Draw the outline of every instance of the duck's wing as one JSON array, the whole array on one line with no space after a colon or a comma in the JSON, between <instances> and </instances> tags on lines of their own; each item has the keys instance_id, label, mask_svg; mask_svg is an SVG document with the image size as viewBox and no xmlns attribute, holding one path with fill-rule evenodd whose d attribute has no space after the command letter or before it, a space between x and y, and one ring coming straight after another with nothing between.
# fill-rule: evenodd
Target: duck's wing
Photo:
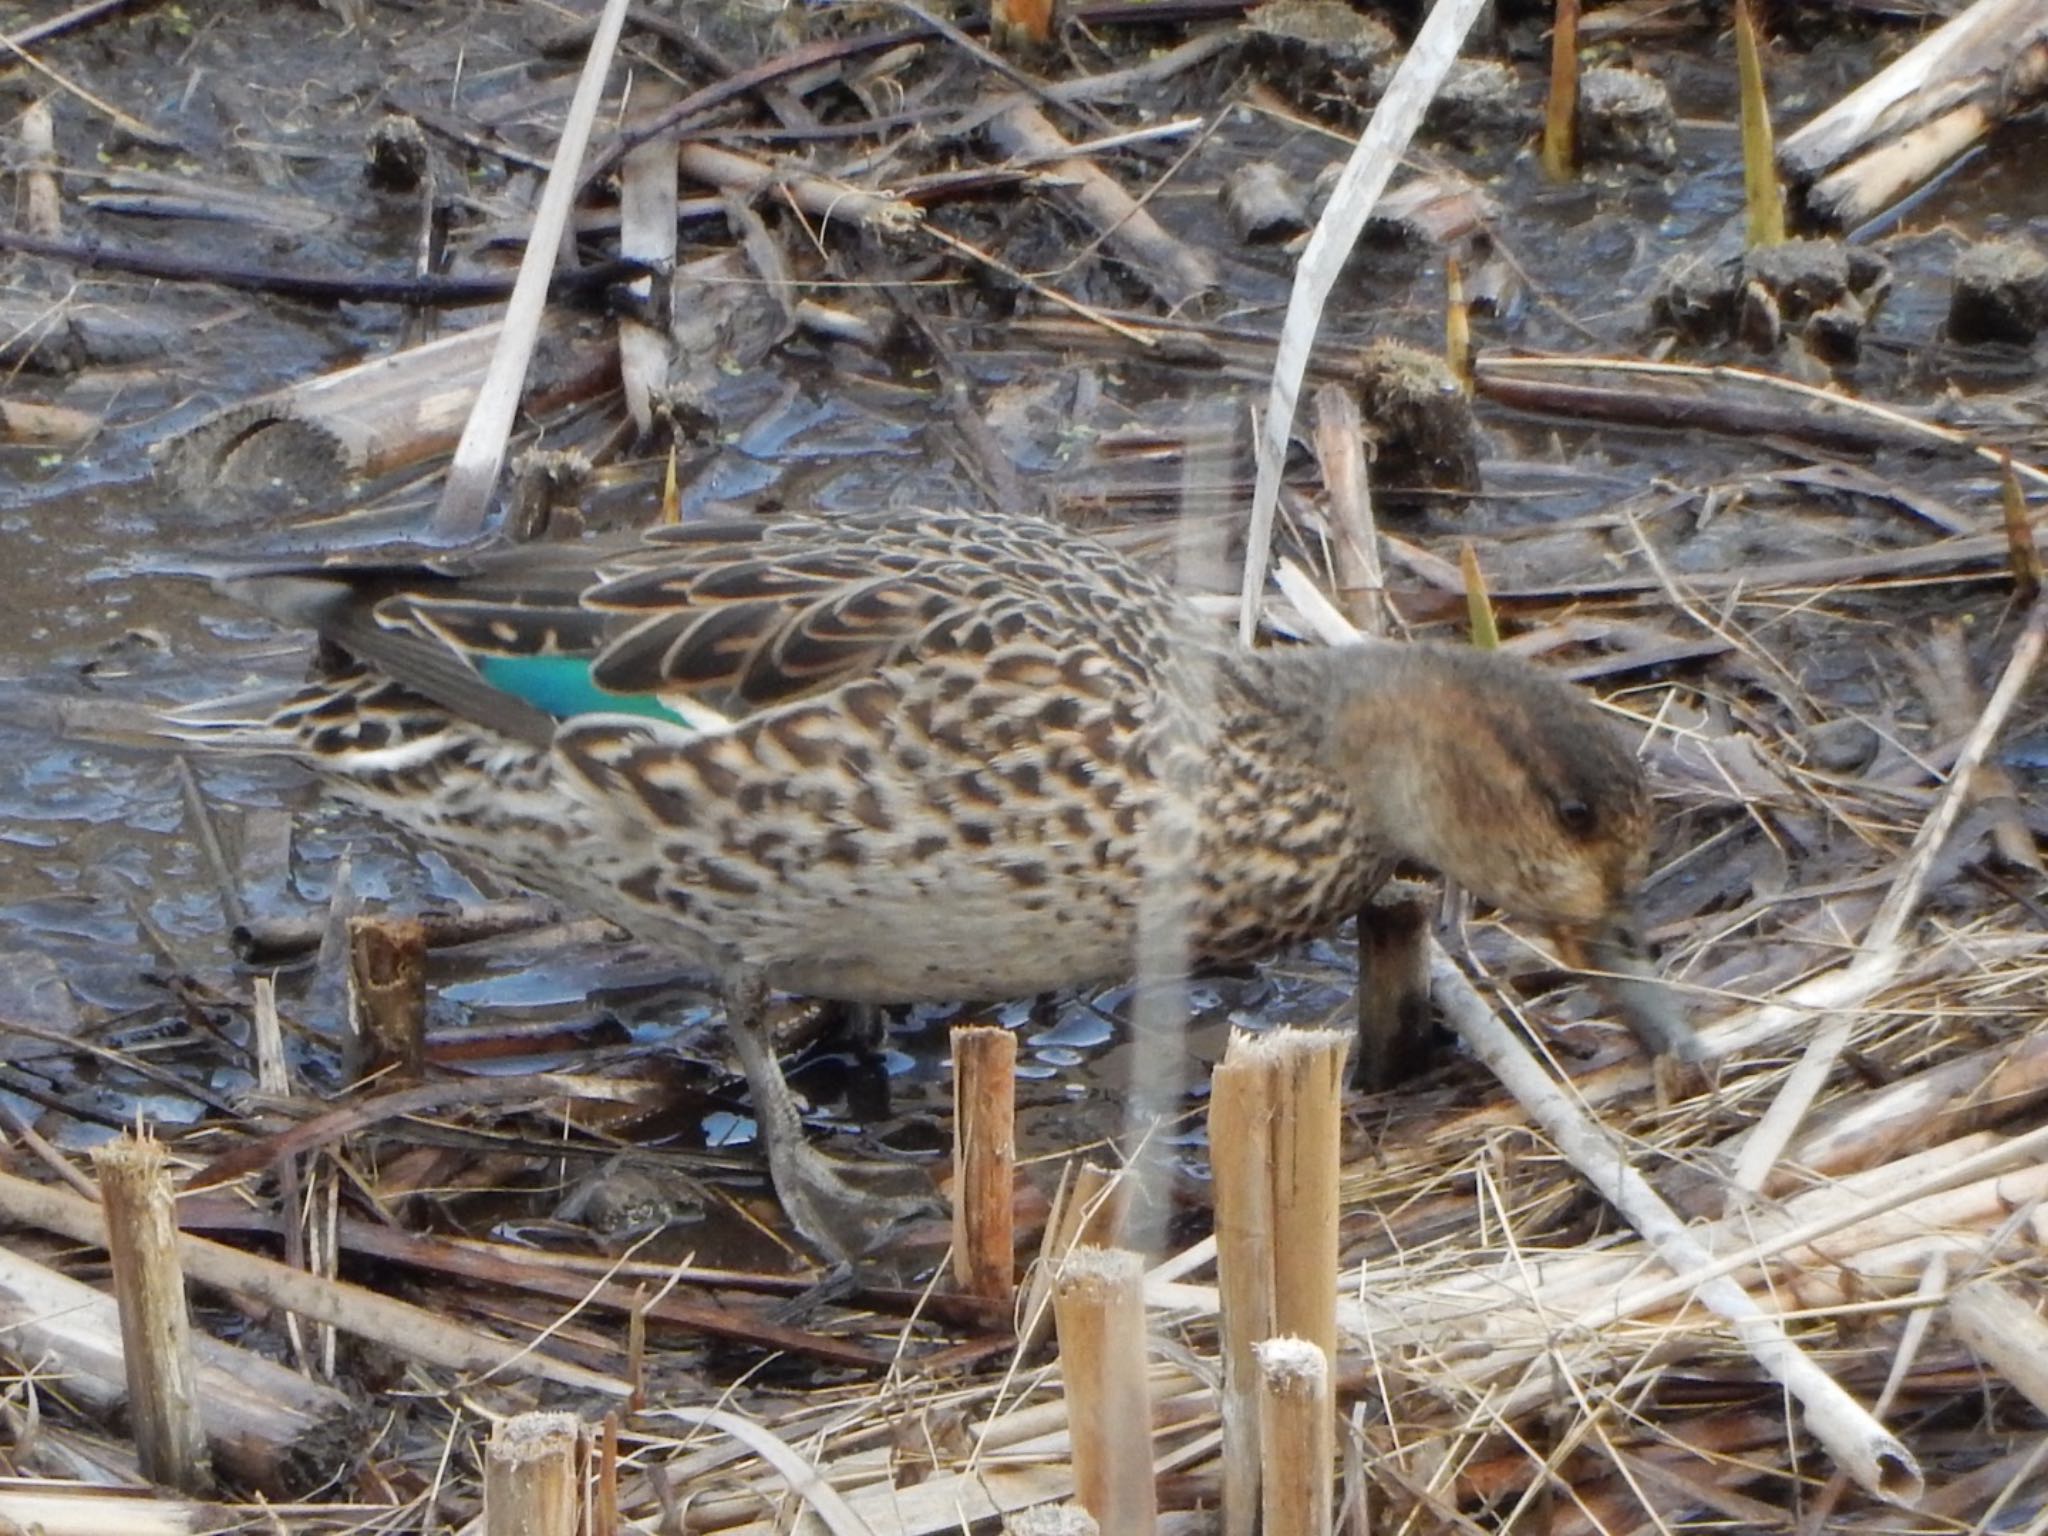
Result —
<instances>
[{"instance_id":1,"label":"duck's wing","mask_svg":"<svg viewBox=\"0 0 2048 1536\"><path fill-rule=\"evenodd\" d=\"M528 545L414 567L302 568L241 583L267 608L314 628L343 651L460 715L522 739L543 740L561 718L596 712L641 713L706 725L825 694L889 669L951 660L1053 668L1085 662L1143 676L1167 663L1180 613L1169 592L1093 541L1036 518L931 513L876 516L797 515L663 527L626 541Z\"/></svg>"}]
</instances>

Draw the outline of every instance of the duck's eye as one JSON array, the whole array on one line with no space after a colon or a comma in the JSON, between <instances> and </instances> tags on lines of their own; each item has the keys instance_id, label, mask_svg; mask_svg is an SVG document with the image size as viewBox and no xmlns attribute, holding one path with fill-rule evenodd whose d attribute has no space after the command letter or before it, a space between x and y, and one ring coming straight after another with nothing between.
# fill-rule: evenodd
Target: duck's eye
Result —
<instances>
[{"instance_id":1,"label":"duck's eye","mask_svg":"<svg viewBox=\"0 0 2048 1536\"><path fill-rule=\"evenodd\" d=\"M1559 822L1566 831L1576 837L1587 837L1594 831L1596 818L1592 807L1585 801L1574 798L1566 798L1557 802L1556 811Z\"/></svg>"}]
</instances>

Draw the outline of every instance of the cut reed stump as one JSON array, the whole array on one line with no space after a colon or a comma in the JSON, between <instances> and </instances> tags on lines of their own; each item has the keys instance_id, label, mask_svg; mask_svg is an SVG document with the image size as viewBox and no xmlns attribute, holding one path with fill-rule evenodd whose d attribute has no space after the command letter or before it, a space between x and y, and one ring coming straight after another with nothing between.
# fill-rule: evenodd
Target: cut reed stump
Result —
<instances>
[{"instance_id":1,"label":"cut reed stump","mask_svg":"<svg viewBox=\"0 0 2048 1536\"><path fill-rule=\"evenodd\" d=\"M1236 1032L1212 1080L1209 1134L1215 1190L1219 1317L1224 1374L1222 1405L1225 1536L1247 1536L1256 1523L1262 1467L1257 1346L1282 1334L1306 1341L1330 1360L1335 1356L1341 1089L1347 1042L1342 1031L1278 1030L1261 1035Z\"/></svg>"},{"instance_id":2,"label":"cut reed stump","mask_svg":"<svg viewBox=\"0 0 2048 1536\"><path fill-rule=\"evenodd\" d=\"M152 1136L128 1134L95 1150L120 1326L131 1426L145 1478L196 1495L208 1491L213 1480L200 1407L199 1382L183 1273L179 1258L175 1211L163 1150Z\"/></svg>"},{"instance_id":3,"label":"cut reed stump","mask_svg":"<svg viewBox=\"0 0 2048 1536\"><path fill-rule=\"evenodd\" d=\"M1081 1248L1068 1257L1054 1285L1054 1302L1077 1498L1104 1530L1122 1536L1152 1536L1157 1518L1147 1374L1142 1262L1129 1250Z\"/></svg>"},{"instance_id":4,"label":"cut reed stump","mask_svg":"<svg viewBox=\"0 0 2048 1536\"><path fill-rule=\"evenodd\" d=\"M381 1075L389 1086L418 1084L424 1076L426 932L417 920L379 915L352 917L348 922L349 1070L355 1082Z\"/></svg>"},{"instance_id":5,"label":"cut reed stump","mask_svg":"<svg viewBox=\"0 0 2048 1536\"><path fill-rule=\"evenodd\" d=\"M953 1207L953 1263L956 1283L967 1293L1007 1306L1014 1296L1015 1083L1016 1039L1008 1030L993 1026L966 1026L952 1031L955 1101L955 1133Z\"/></svg>"},{"instance_id":6,"label":"cut reed stump","mask_svg":"<svg viewBox=\"0 0 2048 1536\"><path fill-rule=\"evenodd\" d=\"M578 1490L577 1468L578 1422L570 1413L522 1413L497 1425L488 1444L484 1477L485 1536L577 1536Z\"/></svg>"},{"instance_id":7,"label":"cut reed stump","mask_svg":"<svg viewBox=\"0 0 2048 1536\"><path fill-rule=\"evenodd\" d=\"M1260 1377L1259 1416L1263 1463L1261 1536L1326 1536L1331 1529L1335 1443L1330 1360L1322 1348L1301 1338L1279 1337L1256 1346Z\"/></svg>"}]
</instances>

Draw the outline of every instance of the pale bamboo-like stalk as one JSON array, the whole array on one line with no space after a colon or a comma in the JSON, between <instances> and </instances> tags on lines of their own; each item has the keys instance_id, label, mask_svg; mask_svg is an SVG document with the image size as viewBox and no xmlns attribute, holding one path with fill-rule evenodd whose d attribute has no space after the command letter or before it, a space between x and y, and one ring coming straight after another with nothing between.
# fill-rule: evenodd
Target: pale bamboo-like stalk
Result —
<instances>
[{"instance_id":1,"label":"pale bamboo-like stalk","mask_svg":"<svg viewBox=\"0 0 2048 1536\"><path fill-rule=\"evenodd\" d=\"M1258 1425L1258 1380L1254 1348L1274 1332L1272 1197L1269 1154L1272 1116L1271 1075L1244 1047L1252 1036L1234 1033L1225 1057L1213 1072L1207 1125L1213 1182L1220 1346L1223 1372L1221 1415L1223 1442L1223 1530L1226 1536L1250 1536L1257 1526L1261 1466Z\"/></svg>"},{"instance_id":2,"label":"pale bamboo-like stalk","mask_svg":"<svg viewBox=\"0 0 2048 1536\"><path fill-rule=\"evenodd\" d=\"M953 1268L956 1282L964 1292L1007 1305L1014 1295L1015 1078L1016 1038L1007 1029L987 1025L962 1027L952 1031L955 1107L953 1210Z\"/></svg>"},{"instance_id":3,"label":"pale bamboo-like stalk","mask_svg":"<svg viewBox=\"0 0 2048 1536\"><path fill-rule=\"evenodd\" d=\"M1723 1275L1697 1278L1713 1261L1711 1255L1632 1166L1614 1138L1556 1085L1522 1043L1491 1011L1456 965L1438 949L1432 959L1433 996L1453 1027L1531 1115L1571 1164L1651 1245L1701 1302L1730 1323L1753 1359L1782 1384L1803 1409L1808 1430L1864 1490L1903 1504L1913 1504L1925 1486L1917 1463L1905 1446L1883 1428L1788 1336L1781 1319L1767 1314L1754 1299Z\"/></svg>"},{"instance_id":4,"label":"pale bamboo-like stalk","mask_svg":"<svg viewBox=\"0 0 2048 1536\"><path fill-rule=\"evenodd\" d=\"M561 1412L531 1412L498 1423L487 1446L484 1471L484 1536L576 1536L578 1503L577 1451L578 1423L574 1415Z\"/></svg>"},{"instance_id":5,"label":"pale bamboo-like stalk","mask_svg":"<svg viewBox=\"0 0 2048 1536\"><path fill-rule=\"evenodd\" d=\"M1264 1467L1261 1536L1329 1536L1333 1511L1334 1429L1330 1360L1324 1350L1309 1340L1285 1336L1266 1341L1256 1348L1260 1375L1259 1418Z\"/></svg>"},{"instance_id":6,"label":"pale bamboo-like stalk","mask_svg":"<svg viewBox=\"0 0 2048 1536\"><path fill-rule=\"evenodd\" d=\"M1486 0L1439 0L1428 12L1352 152L1299 259L1273 366L1256 452L1257 471L1246 539L1244 578L1240 594L1239 639L1250 645L1270 570L1273 525L1299 397L1324 308L1375 205L1459 51L1463 39Z\"/></svg>"},{"instance_id":7,"label":"pale bamboo-like stalk","mask_svg":"<svg viewBox=\"0 0 2048 1536\"><path fill-rule=\"evenodd\" d=\"M1993 1372L2008 1381L2038 1409L2048 1412L2048 1325L2033 1307L1993 1280L1977 1280L1954 1291L1947 1306L1953 1331Z\"/></svg>"},{"instance_id":8,"label":"pale bamboo-like stalk","mask_svg":"<svg viewBox=\"0 0 2048 1536\"><path fill-rule=\"evenodd\" d=\"M1054 1283L1054 1301L1077 1498L1105 1530L1121 1536L1149 1536L1156 1528L1157 1510L1151 1439L1151 1416L1146 1380L1146 1349L1142 1262L1129 1250L1080 1248L1068 1257Z\"/></svg>"},{"instance_id":9,"label":"pale bamboo-like stalk","mask_svg":"<svg viewBox=\"0 0 2048 1536\"><path fill-rule=\"evenodd\" d=\"M1369 489L1361 412L1356 393L1346 384L1331 382L1319 387L1314 398L1314 445L1326 490L1337 591L1363 631L1376 635L1386 633L1386 583Z\"/></svg>"},{"instance_id":10,"label":"pale bamboo-like stalk","mask_svg":"<svg viewBox=\"0 0 2048 1536\"><path fill-rule=\"evenodd\" d=\"M1023 1305L1019 1310L1019 1358L1033 1352L1051 1325L1051 1284L1060 1264L1076 1246L1110 1248L1121 1244L1133 1186L1126 1170L1106 1168L1093 1162L1069 1163L1063 1172L1044 1231L1037 1260L1030 1268Z\"/></svg>"},{"instance_id":11,"label":"pale bamboo-like stalk","mask_svg":"<svg viewBox=\"0 0 2048 1536\"><path fill-rule=\"evenodd\" d=\"M253 982L251 1047L256 1062L258 1092L267 1097L284 1098L291 1094L291 1079L283 1044L281 1022L276 1003L274 978L260 975Z\"/></svg>"},{"instance_id":12,"label":"pale bamboo-like stalk","mask_svg":"<svg viewBox=\"0 0 2048 1536\"><path fill-rule=\"evenodd\" d=\"M630 282L628 292L648 305L648 313L666 314L666 305L654 303L656 282L669 284L677 253L678 137L672 128L643 141L625 154L620 165L620 255L648 262L650 275ZM621 381L628 408L641 439L649 438L655 426L655 402L667 388L674 342L666 328L632 314L622 314L619 323ZM657 75L635 81L633 94L635 126L649 125L678 99L676 89Z\"/></svg>"},{"instance_id":13,"label":"pale bamboo-like stalk","mask_svg":"<svg viewBox=\"0 0 2048 1536\"><path fill-rule=\"evenodd\" d=\"M162 1146L148 1135L126 1135L94 1150L119 1315L131 1424L144 1477L186 1493L205 1493L213 1477L201 1417L197 1370L172 1196Z\"/></svg>"},{"instance_id":14,"label":"pale bamboo-like stalk","mask_svg":"<svg viewBox=\"0 0 2048 1536\"><path fill-rule=\"evenodd\" d=\"M28 234L55 239L62 234L61 196L57 174L58 163L54 140L54 120L47 101L31 103L21 114L17 127L21 172L21 228Z\"/></svg>"},{"instance_id":15,"label":"pale bamboo-like stalk","mask_svg":"<svg viewBox=\"0 0 2048 1536\"><path fill-rule=\"evenodd\" d=\"M488 373L479 390L454 455L432 523L435 534L452 541L475 536L483 527L540 329L550 280L567 230L589 137L626 15L626 0L605 0L533 223Z\"/></svg>"},{"instance_id":16,"label":"pale bamboo-like stalk","mask_svg":"<svg viewBox=\"0 0 2048 1536\"><path fill-rule=\"evenodd\" d=\"M1336 1346L1336 1277L1338 1270L1338 1220L1341 1167L1341 1092L1349 1036L1338 1030L1284 1029L1263 1037L1276 1062L1271 1114L1274 1332L1310 1340L1334 1361Z\"/></svg>"}]
</instances>

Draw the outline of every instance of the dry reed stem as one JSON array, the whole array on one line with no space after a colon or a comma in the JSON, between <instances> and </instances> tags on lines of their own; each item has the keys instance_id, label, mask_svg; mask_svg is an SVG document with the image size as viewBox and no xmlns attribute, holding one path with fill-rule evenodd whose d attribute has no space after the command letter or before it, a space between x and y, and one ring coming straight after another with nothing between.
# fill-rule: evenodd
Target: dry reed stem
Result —
<instances>
[{"instance_id":1,"label":"dry reed stem","mask_svg":"<svg viewBox=\"0 0 2048 1536\"><path fill-rule=\"evenodd\" d=\"M1949 1320L1956 1335L1988 1366L2019 1390L2037 1409L2048 1413L2048 1326L2033 1306L1996 1281L1984 1278L1959 1288L1948 1299Z\"/></svg>"},{"instance_id":2,"label":"dry reed stem","mask_svg":"<svg viewBox=\"0 0 2048 1536\"><path fill-rule=\"evenodd\" d=\"M21 188L20 228L30 234L53 239L62 234L62 211L53 117L47 102L36 101L21 112L17 127Z\"/></svg>"},{"instance_id":3,"label":"dry reed stem","mask_svg":"<svg viewBox=\"0 0 2048 1536\"><path fill-rule=\"evenodd\" d=\"M1008 1306L1014 1296L1015 1108L1016 1036L997 1026L964 1026L952 1031L955 1126L953 1205L953 1274L962 1291Z\"/></svg>"},{"instance_id":4,"label":"dry reed stem","mask_svg":"<svg viewBox=\"0 0 2048 1536\"><path fill-rule=\"evenodd\" d=\"M1340 1120L1343 1073L1350 1038L1342 1031L1294 1028L1272 1031L1249 1042L1250 1049L1273 1062L1270 1127L1274 1282L1273 1327L1276 1332L1308 1340L1334 1359L1336 1344L1335 1300L1338 1269L1338 1187L1341 1168Z\"/></svg>"},{"instance_id":5,"label":"dry reed stem","mask_svg":"<svg viewBox=\"0 0 2048 1536\"><path fill-rule=\"evenodd\" d=\"M672 129L655 134L626 152L620 164L620 255L645 261L666 285L677 255L678 137ZM649 439L655 427L655 403L668 386L674 343L665 327L651 324L638 315L622 311L618 323L621 382L628 410L640 439ZM657 76L635 80L632 121L645 125L680 100L675 87ZM654 304L656 276L634 279L626 289L636 300L649 304L648 314L661 314L666 306Z\"/></svg>"},{"instance_id":6,"label":"dry reed stem","mask_svg":"<svg viewBox=\"0 0 2048 1536\"><path fill-rule=\"evenodd\" d=\"M484 1536L576 1536L579 1503L577 1469L578 1424L573 1414L559 1412L531 1412L497 1423L490 1437L484 1463Z\"/></svg>"},{"instance_id":7,"label":"dry reed stem","mask_svg":"<svg viewBox=\"0 0 2048 1536\"><path fill-rule=\"evenodd\" d=\"M1360 631L1376 635L1386 633L1385 584L1365 459L1364 427L1356 394L1345 384L1329 383L1319 387L1314 398L1314 444L1327 499L1336 590L1347 599Z\"/></svg>"},{"instance_id":8,"label":"dry reed stem","mask_svg":"<svg viewBox=\"0 0 2048 1536\"><path fill-rule=\"evenodd\" d=\"M607 0L598 19L534 220L491 363L453 456L431 526L437 536L453 541L476 535L483 527L490 496L498 479L529 364L539 336L548 290L581 178L582 162L628 8L627 0Z\"/></svg>"},{"instance_id":9,"label":"dry reed stem","mask_svg":"<svg viewBox=\"0 0 2048 1536\"><path fill-rule=\"evenodd\" d=\"M416 1085L424 1079L424 1038L427 1001L425 976L426 942L424 927L414 919L379 913L354 916L348 920L348 1072L355 1083L381 1077L386 1089Z\"/></svg>"},{"instance_id":10,"label":"dry reed stem","mask_svg":"<svg viewBox=\"0 0 2048 1536\"><path fill-rule=\"evenodd\" d=\"M1552 181L1565 182L1574 178L1577 168L1577 114L1579 105L1578 0L1555 0L1549 78L1539 158L1545 173Z\"/></svg>"},{"instance_id":11,"label":"dry reed stem","mask_svg":"<svg viewBox=\"0 0 2048 1536\"><path fill-rule=\"evenodd\" d=\"M1459 51L1465 35L1484 7L1484 0L1441 0L1429 12L1353 150L1300 257L1274 361L1265 412L1258 437L1257 475L1249 524L1239 623L1239 643L1251 645L1269 573L1273 523L1299 396L1323 310L1375 205Z\"/></svg>"},{"instance_id":12,"label":"dry reed stem","mask_svg":"<svg viewBox=\"0 0 2048 1536\"><path fill-rule=\"evenodd\" d=\"M1454 964L1439 951L1432 964L1433 995L1458 1032L1558 1145L1579 1172L1656 1248L1673 1270L1681 1274L1712 1262L1712 1258L1632 1167L1605 1131L1572 1104L1492 1013ZM1718 1275L1699 1284L1696 1296L1732 1325L1753 1358L1803 1406L1807 1428L1864 1490L1909 1504L1924 1486L1916 1461L1902 1443L1881 1428L1854 1400L1791 1341L1779 1320L1768 1315L1736 1284Z\"/></svg>"},{"instance_id":13,"label":"dry reed stem","mask_svg":"<svg viewBox=\"0 0 2048 1536\"><path fill-rule=\"evenodd\" d=\"M1147 1536L1156 1526L1157 1504L1153 1464L1151 1410L1146 1385L1146 1343L1142 1264L1130 1251L1081 1248L1067 1258L1054 1282L1054 1298L1061 1359L1065 1382L1077 1498L1106 1530L1125 1536Z\"/></svg>"},{"instance_id":14,"label":"dry reed stem","mask_svg":"<svg viewBox=\"0 0 2048 1536\"><path fill-rule=\"evenodd\" d=\"M1017 1359L1032 1354L1051 1325L1051 1285L1061 1263L1076 1246L1114 1248L1121 1243L1133 1185L1125 1170L1107 1168L1091 1162L1069 1162L1062 1170L1037 1257L1030 1270L1021 1307Z\"/></svg>"},{"instance_id":15,"label":"dry reed stem","mask_svg":"<svg viewBox=\"0 0 2048 1536\"><path fill-rule=\"evenodd\" d=\"M93 1150L119 1315L130 1419L144 1477L186 1493L206 1493L212 1484L185 1281L179 1258L176 1216L163 1148L152 1136L129 1134Z\"/></svg>"},{"instance_id":16,"label":"dry reed stem","mask_svg":"<svg viewBox=\"0 0 2048 1536\"><path fill-rule=\"evenodd\" d=\"M1333 1508L1334 1428L1330 1354L1320 1345L1305 1339L1285 1335L1260 1343L1256 1351L1260 1377L1259 1416L1262 1459L1261 1536L1328 1536Z\"/></svg>"},{"instance_id":17,"label":"dry reed stem","mask_svg":"<svg viewBox=\"0 0 2048 1536\"><path fill-rule=\"evenodd\" d=\"M1223 1440L1223 1529L1226 1536L1250 1536L1258 1520L1261 1467L1255 1346L1274 1334L1273 1190L1270 1169L1273 1076L1236 1047L1235 1037L1225 1059L1212 1073L1208 1126L1214 1199L1214 1246L1218 1278L1216 1293L1223 1384L1220 1405Z\"/></svg>"}]
</instances>

